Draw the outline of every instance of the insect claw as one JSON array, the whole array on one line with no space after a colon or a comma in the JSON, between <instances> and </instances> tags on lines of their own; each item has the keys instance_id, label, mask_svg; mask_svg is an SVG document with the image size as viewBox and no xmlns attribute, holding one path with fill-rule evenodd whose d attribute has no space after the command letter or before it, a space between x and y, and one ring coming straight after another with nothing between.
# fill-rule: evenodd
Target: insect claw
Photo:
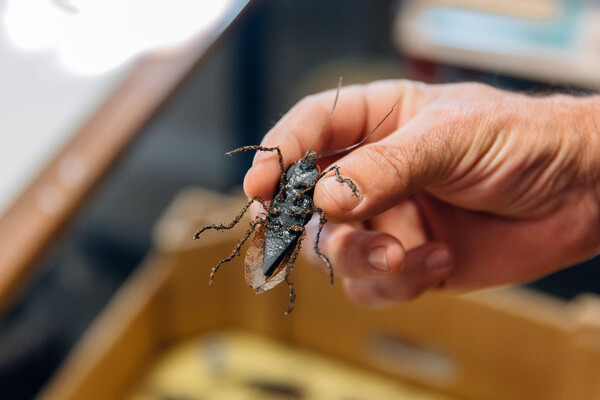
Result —
<instances>
[{"instance_id":1,"label":"insect claw","mask_svg":"<svg viewBox=\"0 0 600 400\"><path fill-rule=\"evenodd\" d=\"M206 227L203 228L197 232L196 233L193 238L195 240L199 239L201 234L208 228Z\"/></svg>"},{"instance_id":2,"label":"insect claw","mask_svg":"<svg viewBox=\"0 0 600 400\"><path fill-rule=\"evenodd\" d=\"M212 286L214 282L215 276L216 273L219 266L220 266L221 262L216 266L211 269L211 271L209 281L209 286Z\"/></svg>"},{"instance_id":3,"label":"insect claw","mask_svg":"<svg viewBox=\"0 0 600 400\"><path fill-rule=\"evenodd\" d=\"M294 308L295 295L294 293L292 298L291 296L290 303L284 314L284 315L288 315L292 312Z\"/></svg>"},{"instance_id":4,"label":"insect claw","mask_svg":"<svg viewBox=\"0 0 600 400\"><path fill-rule=\"evenodd\" d=\"M293 287L293 283L289 281L289 272L291 271L291 267L287 272L287 276L285 278L285 282L287 283L290 293L290 301L287 310L285 311L285 315L287 315L293 311L296 296Z\"/></svg>"}]
</instances>

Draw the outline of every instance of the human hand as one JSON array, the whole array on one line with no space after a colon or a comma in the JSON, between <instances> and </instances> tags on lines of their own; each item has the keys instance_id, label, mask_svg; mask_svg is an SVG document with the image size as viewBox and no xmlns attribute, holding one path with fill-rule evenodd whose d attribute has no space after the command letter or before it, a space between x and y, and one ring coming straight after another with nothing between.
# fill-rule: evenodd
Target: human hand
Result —
<instances>
[{"instance_id":1,"label":"human hand","mask_svg":"<svg viewBox=\"0 0 600 400\"><path fill-rule=\"evenodd\" d=\"M564 96L533 97L499 90L479 84L427 85L409 81L381 81L365 85L344 87L340 93L337 108L312 151L316 152L347 147L358 142L375 127L399 98L400 103L391 115L363 145L339 158L318 160L322 169L334 162L340 167L341 176L352 180L361 192L359 197L354 196L349 188L335 180L332 173L318 182L314 196L315 205L324 210L329 221L321 235L320 249L331 261L336 275L344 277L344 286L349 297L356 302L375 305L412 299L427 290L440 287L458 291L472 290L497 285L529 281L596 255L600 250L600 124L598 115L600 101L597 97L579 98ZM289 111L263 139L263 146L280 146L286 167L304 155L330 111L335 92L330 91L305 98ZM243 185L248 196L272 197L279 178L277 158L274 154L258 153Z\"/></svg>"}]
</instances>

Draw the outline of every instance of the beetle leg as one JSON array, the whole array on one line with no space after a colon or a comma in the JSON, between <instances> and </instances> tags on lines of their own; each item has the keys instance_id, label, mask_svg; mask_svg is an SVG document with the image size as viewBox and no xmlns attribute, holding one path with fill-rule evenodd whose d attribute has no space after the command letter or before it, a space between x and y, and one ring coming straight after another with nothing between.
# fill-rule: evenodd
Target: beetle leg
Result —
<instances>
[{"instance_id":1,"label":"beetle leg","mask_svg":"<svg viewBox=\"0 0 600 400\"><path fill-rule=\"evenodd\" d=\"M287 310L285 311L285 315L286 315L293 311L296 295L293 287L293 283L289 280L289 276L295 265L296 259L300 251L302 241L305 237L306 233L302 226L303 232L298 241L297 245L296 245L286 266L285 281L289 288L290 300Z\"/></svg>"},{"instance_id":2,"label":"beetle leg","mask_svg":"<svg viewBox=\"0 0 600 400\"><path fill-rule=\"evenodd\" d=\"M290 294L290 301L288 307L285 312L285 315L287 315L291 312L292 312L294 307L296 295L293 287L293 283L289 281L288 276L290 274L286 274L285 281L288 286Z\"/></svg>"},{"instance_id":3,"label":"beetle leg","mask_svg":"<svg viewBox=\"0 0 600 400\"><path fill-rule=\"evenodd\" d=\"M285 176L285 170L283 162L283 158L279 147L266 147L255 145L250 146L245 146L231 151L225 154L227 155L231 155L238 152L251 150L258 151L276 151L278 155L279 164L281 173L279 187L279 194L281 198L285 198L285 184L284 180Z\"/></svg>"},{"instance_id":4,"label":"beetle leg","mask_svg":"<svg viewBox=\"0 0 600 400\"><path fill-rule=\"evenodd\" d=\"M201 233L202 233L206 230L212 229L219 230L225 230L232 229L241 219L252 203L256 201L260 202L266 210L267 207L264 200L259 197L253 197L242 209L240 212L231 223L227 225L223 224L216 224L204 226L201 230L197 231L193 238L198 239Z\"/></svg>"},{"instance_id":5,"label":"beetle leg","mask_svg":"<svg viewBox=\"0 0 600 400\"><path fill-rule=\"evenodd\" d=\"M340 175L339 170L339 166L335 165L333 165L333 166L329 168L321 173L319 175L316 181L314 182L318 182L318 180L331 171L335 171L336 180L341 183L346 183L351 189L354 195L357 197L359 196L359 192L355 183L351 180L347 178L342 178Z\"/></svg>"},{"instance_id":6,"label":"beetle leg","mask_svg":"<svg viewBox=\"0 0 600 400\"><path fill-rule=\"evenodd\" d=\"M242 246L247 240L251 235L259 224L263 223L263 220L259 219L251 222L250 227L246 232L244 236L239 240L237 244L232 251L229 257L218 262L216 266L211 269L209 284L211 287L214 281L214 277L219 267L224 263L231 261L235 257L240 255L240 251Z\"/></svg>"},{"instance_id":7,"label":"beetle leg","mask_svg":"<svg viewBox=\"0 0 600 400\"><path fill-rule=\"evenodd\" d=\"M337 165L333 165L333 166L324 171L319 174L315 180L315 183L311 185L311 186L300 191L297 197L300 197L314 188L319 180L328 173L332 171L335 171L336 180L341 183L346 183L351 189L353 193L357 198L360 194L356 185L353 181L347 178L342 178L339 173L339 168Z\"/></svg>"},{"instance_id":8,"label":"beetle leg","mask_svg":"<svg viewBox=\"0 0 600 400\"><path fill-rule=\"evenodd\" d=\"M311 209L310 210L296 211L291 214L294 215L298 215L298 216L311 214L315 212Z\"/></svg>"},{"instance_id":9,"label":"beetle leg","mask_svg":"<svg viewBox=\"0 0 600 400\"><path fill-rule=\"evenodd\" d=\"M264 221L264 225L267 229L276 230L277 228L277 227L271 224L268 220L268 218L265 218Z\"/></svg>"},{"instance_id":10,"label":"beetle leg","mask_svg":"<svg viewBox=\"0 0 600 400\"><path fill-rule=\"evenodd\" d=\"M324 254L319 251L318 245L320 237L320 234L324 225L327 221L324 211L319 208L315 208L315 211L319 214L320 218L318 230L316 235L316 239L314 245L314 249L316 253L323 261L326 265L328 269L330 277L330 283L332 287L334 283L333 270L331 264L328 259Z\"/></svg>"}]
</instances>

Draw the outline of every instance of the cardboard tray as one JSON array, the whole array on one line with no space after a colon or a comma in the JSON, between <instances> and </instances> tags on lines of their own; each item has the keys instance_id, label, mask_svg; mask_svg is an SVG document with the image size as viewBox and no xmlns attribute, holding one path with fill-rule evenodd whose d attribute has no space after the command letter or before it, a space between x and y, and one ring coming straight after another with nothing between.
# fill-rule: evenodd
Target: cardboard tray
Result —
<instances>
[{"instance_id":1,"label":"cardboard tray","mask_svg":"<svg viewBox=\"0 0 600 400\"><path fill-rule=\"evenodd\" d=\"M465 399L499 400L544 399L600 399L600 300L587 295L568 303L526 289L506 288L461 296L429 294L414 302L385 310L371 310L354 306L344 297L339 282L331 289L325 275L300 260L292 275L297 294L296 307L289 316L284 315L288 300L287 286L283 285L258 296L244 284L242 256L220 268L213 287L207 286L210 268L220 259L225 258L248 225L246 221L227 232L208 232L198 241L191 240L193 233L203 224L232 221L246 199L240 195L227 196L199 189L190 189L180 194L157 226L154 251L101 315L39 398L43 400L118 399L127 396L140 380L156 356L170 344L201 334L226 329L242 329L270 337L388 375Z\"/></svg>"}]
</instances>

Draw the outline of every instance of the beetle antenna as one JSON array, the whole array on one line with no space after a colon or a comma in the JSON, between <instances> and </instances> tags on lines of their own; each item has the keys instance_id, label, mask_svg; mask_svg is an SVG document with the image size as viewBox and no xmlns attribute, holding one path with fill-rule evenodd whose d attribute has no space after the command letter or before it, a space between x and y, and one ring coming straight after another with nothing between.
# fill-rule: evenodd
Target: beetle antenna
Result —
<instances>
[{"instance_id":1,"label":"beetle antenna","mask_svg":"<svg viewBox=\"0 0 600 400\"><path fill-rule=\"evenodd\" d=\"M365 142L383 123L392 113L400 101L400 98L394 104L391 109L381 121L375 126L371 132L367 135L359 142L355 144L345 148L341 149L331 150L315 154L313 157L316 158L320 158L342 153L349 151L359 146Z\"/></svg>"},{"instance_id":2,"label":"beetle antenna","mask_svg":"<svg viewBox=\"0 0 600 400\"><path fill-rule=\"evenodd\" d=\"M342 84L342 76L340 76L337 89L336 94L331 112L329 114L326 120L323 124L316 137L312 144L309 147L306 153L303 158L304 159L308 158L309 155L312 147L317 142L320 137L325 126L331 117L336 107L337 102L341 88Z\"/></svg>"}]
</instances>

